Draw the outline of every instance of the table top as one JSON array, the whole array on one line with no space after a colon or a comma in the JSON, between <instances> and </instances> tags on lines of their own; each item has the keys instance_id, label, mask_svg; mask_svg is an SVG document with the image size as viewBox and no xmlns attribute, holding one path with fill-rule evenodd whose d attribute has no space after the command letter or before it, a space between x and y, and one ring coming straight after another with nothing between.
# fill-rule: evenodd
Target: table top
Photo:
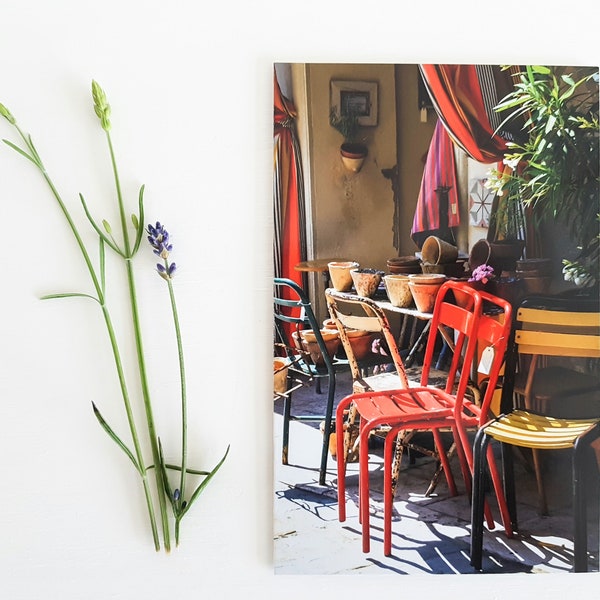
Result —
<instances>
[{"instance_id":1,"label":"table top","mask_svg":"<svg viewBox=\"0 0 600 600\"><path fill-rule=\"evenodd\" d=\"M325 258L323 259L318 259L306 261L296 264L294 268L299 271L308 272L328 272L328 262L336 262L343 261L346 259L336 258Z\"/></svg>"},{"instance_id":2,"label":"table top","mask_svg":"<svg viewBox=\"0 0 600 600\"><path fill-rule=\"evenodd\" d=\"M407 307L399 307L395 306L387 299L387 295L384 289L380 287L372 297L368 299L373 302L381 308L387 311L399 313L412 316L424 320L431 320L433 316L433 313L420 312L415 306ZM357 295L353 290L349 292L343 292L352 295Z\"/></svg>"}]
</instances>

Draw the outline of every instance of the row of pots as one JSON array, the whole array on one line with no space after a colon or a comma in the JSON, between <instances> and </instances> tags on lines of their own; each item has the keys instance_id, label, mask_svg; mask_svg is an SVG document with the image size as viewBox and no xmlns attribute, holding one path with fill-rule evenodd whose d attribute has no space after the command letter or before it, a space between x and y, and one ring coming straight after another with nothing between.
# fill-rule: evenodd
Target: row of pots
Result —
<instances>
[{"instance_id":1,"label":"row of pots","mask_svg":"<svg viewBox=\"0 0 600 600\"><path fill-rule=\"evenodd\" d=\"M398 307L409 307L414 303L420 312L431 312L434 304L437 291L446 278L444 274L434 274L416 273L402 274L396 273L389 274L373 269L360 269L357 262L333 262L328 264L330 277L334 289L342 292L349 291L353 286L359 296L370 298L374 295L382 280L391 304Z\"/></svg>"}]
</instances>

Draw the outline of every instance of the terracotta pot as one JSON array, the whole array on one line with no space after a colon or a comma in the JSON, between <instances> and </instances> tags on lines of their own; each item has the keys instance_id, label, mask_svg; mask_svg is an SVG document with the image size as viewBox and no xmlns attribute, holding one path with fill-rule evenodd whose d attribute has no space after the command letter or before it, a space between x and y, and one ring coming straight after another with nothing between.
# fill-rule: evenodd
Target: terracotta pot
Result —
<instances>
[{"instance_id":1,"label":"terracotta pot","mask_svg":"<svg viewBox=\"0 0 600 600\"><path fill-rule=\"evenodd\" d=\"M472 297L468 295L468 294L457 289L453 289L454 298L457 305L463 308L469 309L473 301ZM485 284L479 281L470 282L466 280L461 280L461 283L470 287L476 290L483 291L487 289Z\"/></svg>"},{"instance_id":2,"label":"terracotta pot","mask_svg":"<svg viewBox=\"0 0 600 600\"><path fill-rule=\"evenodd\" d=\"M354 261L346 261L344 262L332 262L328 263L329 276L334 289L341 292L349 291L351 288L353 283L350 271L359 267L359 263Z\"/></svg>"},{"instance_id":3,"label":"terracotta pot","mask_svg":"<svg viewBox=\"0 0 600 600\"><path fill-rule=\"evenodd\" d=\"M547 293L550 287L552 277L546 276L540 276L538 277L519 277L519 281L521 281L523 286L523 291L525 295L532 294L543 294Z\"/></svg>"},{"instance_id":4,"label":"terracotta pot","mask_svg":"<svg viewBox=\"0 0 600 600\"><path fill-rule=\"evenodd\" d=\"M493 267L498 276L503 271L516 271L516 262L521 256L526 243L522 240L502 240L491 242L482 238L474 244L471 250L469 258L469 265L472 270L483 264L488 264Z\"/></svg>"},{"instance_id":5,"label":"terracotta pot","mask_svg":"<svg viewBox=\"0 0 600 600\"><path fill-rule=\"evenodd\" d=\"M432 264L443 264L455 262L458 256L458 251L457 247L436 236L429 236L424 242L421 251L424 262Z\"/></svg>"},{"instance_id":6,"label":"terracotta pot","mask_svg":"<svg viewBox=\"0 0 600 600\"><path fill-rule=\"evenodd\" d=\"M316 337L312 330L302 330L300 333L296 332L292 332L292 336L296 347L301 350L310 354L311 360L317 365L324 365L324 359L319 346L316 341ZM326 329L322 329L321 333L328 354L332 359L337 351L340 343L338 330Z\"/></svg>"},{"instance_id":7,"label":"terracotta pot","mask_svg":"<svg viewBox=\"0 0 600 600\"><path fill-rule=\"evenodd\" d=\"M344 165L347 169L353 172L359 172L368 153L366 146L362 144L350 143L342 143L340 150L341 158Z\"/></svg>"},{"instance_id":8,"label":"terracotta pot","mask_svg":"<svg viewBox=\"0 0 600 600\"><path fill-rule=\"evenodd\" d=\"M502 278L497 280L492 280L490 283L490 293L506 300L514 306L516 306L523 296L524 286L522 280L515 278Z\"/></svg>"},{"instance_id":9,"label":"terracotta pot","mask_svg":"<svg viewBox=\"0 0 600 600\"><path fill-rule=\"evenodd\" d=\"M408 307L412 305L413 301L412 294L408 285L409 279L408 275L396 274L383 276L383 279L387 294L391 304L397 307Z\"/></svg>"},{"instance_id":10,"label":"terracotta pot","mask_svg":"<svg viewBox=\"0 0 600 600\"><path fill-rule=\"evenodd\" d=\"M347 330L346 332L356 360L360 361L367 357L371 352L373 337L372 333L362 330Z\"/></svg>"},{"instance_id":11,"label":"terracotta pot","mask_svg":"<svg viewBox=\"0 0 600 600\"><path fill-rule=\"evenodd\" d=\"M377 290L382 278L383 272L372 269L355 269L350 271L351 275L357 295L368 298L372 297Z\"/></svg>"},{"instance_id":12,"label":"terracotta pot","mask_svg":"<svg viewBox=\"0 0 600 600\"><path fill-rule=\"evenodd\" d=\"M423 273L419 274L413 274L409 275L410 282L421 284L436 284L440 285L446 280L446 276L442 274L434 274L436 273L428 274Z\"/></svg>"},{"instance_id":13,"label":"terracotta pot","mask_svg":"<svg viewBox=\"0 0 600 600\"><path fill-rule=\"evenodd\" d=\"M402 257L395 257L387 260L387 265L389 273L394 274L402 274L417 273L421 272L420 260L414 256L404 256Z\"/></svg>"},{"instance_id":14,"label":"terracotta pot","mask_svg":"<svg viewBox=\"0 0 600 600\"><path fill-rule=\"evenodd\" d=\"M418 283L412 280L410 280L408 285L410 289L416 306L419 311L425 313L431 313L434 307L436 298L443 281L436 283Z\"/></svg>"},{"instance_id":15,"label":"terracotta pot","mask_svg":"<svg viewBox=\"0 0 600 600\"><path fill-rule=\"evenodd\" d=\"M287 366L289 363L289 361L283 358L273 358L274 380L274 392L282 394L287 391L287 377L288 371Z\"/></svg>"},{"instance_id":16,"label":"terracotta pot","mask_svg":"<svg viewBox=\"0 0 600 600\"><path fill-rule=\"evenodd\" d=\"M422 273L427 274L445 274L445 265L441 264L433 264L424 262L421 266Z\"/></svg>"},{"instance_id":17,"label":"terracotta pot","mask_svg":"<svg viewBox=\"0 0 600 600\"><path fill-rule=\"evenodd\" d=\"M522 273L533 271L540 274L549 275L552 268L552 263L550 259L540 258L532 258L528 259L516 260L516 268L517 272L524 272Z\"/></svg>"}]
</instances>

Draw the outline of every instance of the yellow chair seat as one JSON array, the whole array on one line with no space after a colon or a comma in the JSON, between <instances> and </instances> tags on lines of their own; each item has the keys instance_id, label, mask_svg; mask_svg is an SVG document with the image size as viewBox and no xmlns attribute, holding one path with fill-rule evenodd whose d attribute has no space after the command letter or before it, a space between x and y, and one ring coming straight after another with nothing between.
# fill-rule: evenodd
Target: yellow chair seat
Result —
<instances>
[{"instance_id":1,"label":"yellow chair seat","mask_svg":"<svg viewBox=\"0 0 600 600\"><path fill-rule=\"evenodd\" d=\"M600 419L560 419L520 410L515 410L486 426L485 430L486 434L501 442L509 443L518 446L537 449L564 449L571 448L580 436L600 421Z\"/></svg>"}]
</instances>

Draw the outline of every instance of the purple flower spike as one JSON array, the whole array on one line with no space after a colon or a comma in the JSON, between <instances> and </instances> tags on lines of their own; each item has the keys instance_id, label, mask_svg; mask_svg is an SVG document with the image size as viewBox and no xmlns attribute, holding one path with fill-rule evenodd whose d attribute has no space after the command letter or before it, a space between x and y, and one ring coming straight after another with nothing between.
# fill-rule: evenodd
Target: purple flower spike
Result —
<instances>
[{"instance_id":1,"label":"purple flower spike","mask_svg":"<svg viewBox=\"0 0 600 600\"><path fill-rule=\"evenodd\" d=\"M172 279L176 270L176 264L174 263L169 264L165 260L165 265L159 263L156 265L158 273L162 277L166 280Z\"/></svg>"},{"instance_id":2,"label":"purple flower spike","mask_svg":"<svg viewBox=\"0 0 600 600\"><path fill-rule=\"evenodd\" d=\"M172 250L172 245L169 241L169 234L164 227L157 221L155 226L148 225L147 230L148 234L148 240L152 247L155 254L166 260Z\"/></svg>"}]
</instances>

